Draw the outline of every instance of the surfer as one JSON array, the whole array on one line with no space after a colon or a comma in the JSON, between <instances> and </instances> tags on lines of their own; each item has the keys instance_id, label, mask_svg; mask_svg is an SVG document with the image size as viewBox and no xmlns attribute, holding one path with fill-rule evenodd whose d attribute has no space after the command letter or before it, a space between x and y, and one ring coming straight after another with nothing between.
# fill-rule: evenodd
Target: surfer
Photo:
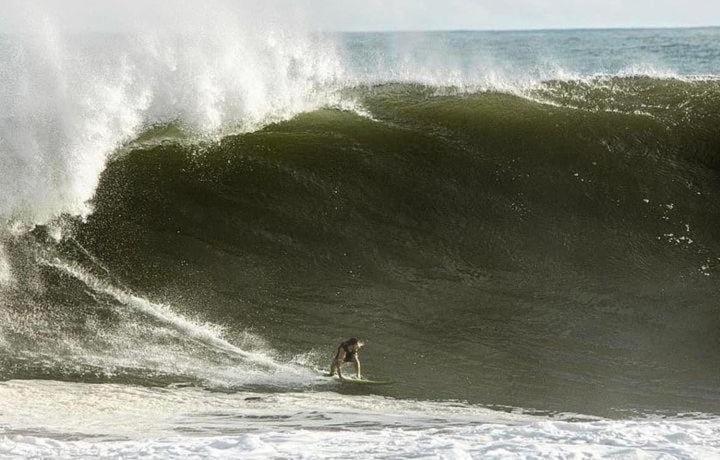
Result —
<instances>
[{"instance_id":1,"label":"surfer","mask_svg":"<svg viewBox=\"0 0 720 460\"><path fill-rule=\"evenodd\" d=\"M361 367L359 359L359 352L365 343L354 337L341 343L338 347L330 368L330 376L333 376L337 370L338 377L342 380L344 379L341 372L341 367L346 363L353 363L356 370L356 375L358 379L361 379Z\"/></svg>"}]
</instances>

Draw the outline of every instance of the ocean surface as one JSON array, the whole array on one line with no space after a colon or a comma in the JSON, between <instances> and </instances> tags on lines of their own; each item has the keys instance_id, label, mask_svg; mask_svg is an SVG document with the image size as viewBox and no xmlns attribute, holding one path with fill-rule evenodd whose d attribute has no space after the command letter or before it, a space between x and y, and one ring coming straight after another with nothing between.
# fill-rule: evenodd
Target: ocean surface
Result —
<instances>
[{"instance_id":1,"label":"ocean surface","mask_svg":"<svg viewBox=\"0 0 720 460\"><path fill-rule=\"evenodd\" d=\"M223 19L209 24L202 15L193 33L139 27L130 33L67 32L47 18L27 33L0 36L0 457L200 457L291 458L554 457L711 458L720 452L720 28L499 32L323 33ZM368 342L361 356L366 377L396 382L381 386L341 384L324 376L336 344L353 335Z\"/></svg>"}]
</instances>

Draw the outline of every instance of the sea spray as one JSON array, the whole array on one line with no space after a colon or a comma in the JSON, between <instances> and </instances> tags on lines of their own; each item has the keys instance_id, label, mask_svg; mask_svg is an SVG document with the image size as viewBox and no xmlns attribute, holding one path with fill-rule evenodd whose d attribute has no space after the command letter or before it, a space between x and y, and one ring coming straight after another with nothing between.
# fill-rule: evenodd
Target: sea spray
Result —
<instances>
[{"instance_id":1,"label":"sea spray","mask_svg":"<svg viewBox=\"0 0 720 460\"><path fill-rule=\"evenodd\" d=\"M11 180L3 181L1 193L7 198L0 203L0 218L43 223L63 212L86 215L91 210L88 206L108 156L121 144L134 138L141 128L178 120L185 128L207 136L256 128L269 121L283 119L327 102L328 87L340 72L332 46L308 35L297 23L289 27L281 18L264 16L260 2L243 2L230 8L226 2L186 3L184 10L155 9L156 16L128 9L118 30L91 32L89 41L83 34L94 25L82 24L79 31L65 25L66 15L21 4L8 12L7 22L22 25L22 32L0 36L0 58L3 62L0 102L4 110L0 123L0 168Z\"/></svg>"}]
</instances>

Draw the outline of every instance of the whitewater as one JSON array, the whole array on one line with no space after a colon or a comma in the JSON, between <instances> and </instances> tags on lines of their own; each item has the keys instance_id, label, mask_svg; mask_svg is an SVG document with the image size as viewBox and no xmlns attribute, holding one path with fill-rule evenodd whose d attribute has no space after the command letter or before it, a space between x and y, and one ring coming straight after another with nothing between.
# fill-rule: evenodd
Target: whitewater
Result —
<instances>
[{"instance_id":1,"label":"whitewater","mask_svg":"<svg viewBox=\"0 0 720 460\"><path fill-rule=\"evenodd\" d=\"M3 408L4 422L13 424L4 434L0 452L3 456L78 457L97 456L162 458L173 457L313 458L318 457L342 458L347 456L433 458L504 458L511 456L530 458L596 456L696 458L716 456L720 451L718 419L691 414L675 418L656 417L631 421L613 421L567 414L539 416L515 411L498 411L475 407L456 402L434 403L361 396L350 398L326 392L272 394L254 393L212 394L193 389L153 389L111 385L69 384L46 382L13 381L1 384L0 396L10 403Z\"/></svg>"},{"instance_id":2,"label":"whitewater","mask_svg":"<svg viewBox=\"0 0 720 460\"><path fill-rule=\"evenodd\" d=\"M720 28L570 31L347 33L316 31L307 11L277 2L178 2L172 9L152 2L127 2L102 24L57 3L9 1L5 29L0 34L0 457L299 458L714 458L720 456L719 317L720 221ZM362 362L367 377L395 382L384 386L351 386L323 376L336 343L356 334L368 341Z\"/></svg>"}]
</instances>

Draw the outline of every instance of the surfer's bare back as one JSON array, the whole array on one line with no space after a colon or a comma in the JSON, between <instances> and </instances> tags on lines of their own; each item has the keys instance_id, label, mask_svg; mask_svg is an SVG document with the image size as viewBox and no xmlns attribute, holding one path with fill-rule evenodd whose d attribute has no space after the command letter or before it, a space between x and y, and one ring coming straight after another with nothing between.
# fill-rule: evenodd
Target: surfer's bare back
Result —
<instances>
[{"instance_id":1,"label":"surfer's bare back","mask_svg":"<svg viewBox=\"0 0 720 460\"><path fill-rule=\"evenodd\" d=\"M351 363L355 366L357 378L361 379L361 367L359 359L359 352L365 343L353 337L341 343L338 347L335 355L331 364L330 372L330 376L334 375L336 370L340 380L344 379L341 372L341 367L346 363Z\"/></svg>"}]
</instances>

